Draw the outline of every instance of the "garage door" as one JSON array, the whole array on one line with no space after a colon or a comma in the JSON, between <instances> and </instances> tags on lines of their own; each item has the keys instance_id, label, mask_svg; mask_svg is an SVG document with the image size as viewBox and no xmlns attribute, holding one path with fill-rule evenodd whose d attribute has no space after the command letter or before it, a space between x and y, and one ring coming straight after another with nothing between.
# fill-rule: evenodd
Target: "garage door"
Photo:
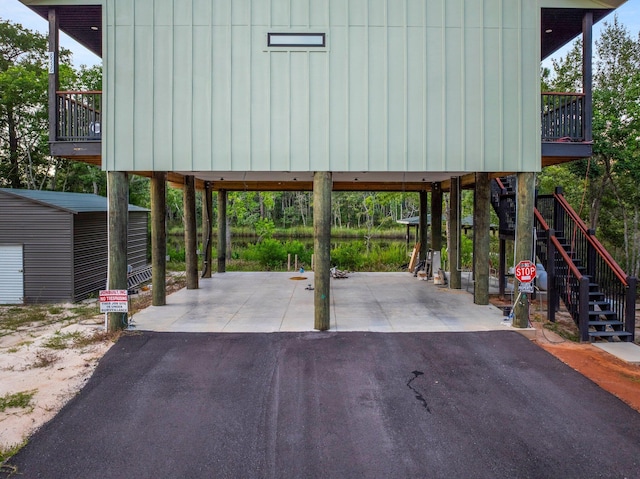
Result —
<instances>
[{"instance_id":1,"label":"garage door","mask_svg":"<svg viewBox=\"0 0 640 479\"><path fill-rule=\"evenodd\" d=\"M23 303L24 292L23 265L23 245L0 245L0 304L16 304Z\"/></svg>"}]
</instances>

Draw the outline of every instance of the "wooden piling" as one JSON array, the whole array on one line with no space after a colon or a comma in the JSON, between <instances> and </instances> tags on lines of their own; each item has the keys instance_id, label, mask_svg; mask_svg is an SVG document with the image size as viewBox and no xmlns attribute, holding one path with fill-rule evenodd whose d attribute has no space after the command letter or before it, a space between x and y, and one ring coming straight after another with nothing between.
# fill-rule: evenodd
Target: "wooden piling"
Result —
<instances>
[{"instance_id":1,"label":"wooden piling","mask_svg":"<svg viewBox=\"0 0 640 479\"><path fill-rule=\"evenodd\" d=\"M490 227L490 178L488 173L482 172L478 172L475 176L474 203L473 228L474 240L473 270L474 272L474 304L485 305L489 304L489 273Z\"/></svg>"},{"instance_id":2,"label":"wooden piling","mask_svg":"<svg viewBox=\"0 0 640 479\"><path fill-rule=\"evenodd\" d=\"M195 198L195 177L192 175L185 175L184 180L183 198L184 216L185 260L187 289L198 289L198 270L197 247L196 211Z\"/></svg>"},{"instance_id":3,"label":"wooden piling","mask_svg":"<svg viewBox=\"0 0 640 479\"><path fill-rule=\"evenodd\" d=\"M128 183L128 176L126 172L114 171L108 171L107 176L108 204L108 246L109 250L108 273L108 290L128 290L127 269L128 205L129 188ZM111 332L127 328L128 324L128 318L126 313L108 313L108 330Z\"/></svg>"},{"instance_id":4,"label":"wooden piling","mask_svg":"<svg viewBox=\"0 0 640 479\"><path fill-rule=\"evenodd\" d=\"M313 208L315 268L314 311L315 318L314 325L315 329L323 331L330 329L330 244L331 222L331 206L332 176L331 172L315 172L313 183Z\"/></svg>"},{"instance_id":5,"label":"wooden piling","mask_svg":"<svg viewBox=\"0 0 640 479\"><path fill-rule=\"evenodd\" d=\"M166 172L153 172L150 184L151 210L151 232L152 254L152 305L157 306L162 306L166 304L166 224L165 220L166 208Z\"/></svg>"}]
</instances>

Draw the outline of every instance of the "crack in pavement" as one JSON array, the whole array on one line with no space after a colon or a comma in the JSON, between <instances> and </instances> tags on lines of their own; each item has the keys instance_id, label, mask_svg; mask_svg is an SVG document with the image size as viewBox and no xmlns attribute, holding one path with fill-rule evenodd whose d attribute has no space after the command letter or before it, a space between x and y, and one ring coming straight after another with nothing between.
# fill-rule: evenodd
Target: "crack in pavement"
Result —
<instances>
[{"instance_id":1,"label":"crack in pavement","mask_svg":"<svg viewBox=\"0 0 640 479\"><path fill-rule=\"evenodd\" d=\"M424 397L411 383L420 376L425 374L421 371L416 370L412 371L413 377L409 379L409 381L405 384L414 392L415 398L419 400L424 408L430 413L432 412L428 405L427 401Z\"/></svg>"}]
</instances>

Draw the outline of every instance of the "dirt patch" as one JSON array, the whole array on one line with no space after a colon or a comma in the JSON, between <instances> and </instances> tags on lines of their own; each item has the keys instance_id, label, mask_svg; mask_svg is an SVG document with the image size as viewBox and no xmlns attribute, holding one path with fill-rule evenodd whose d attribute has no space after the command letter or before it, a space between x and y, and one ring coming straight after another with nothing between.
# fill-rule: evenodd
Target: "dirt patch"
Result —
<instances>
[{"instance_id":1,"label":"dirt patch","mask_svg":"<svg viewBox=\"0 0 640 479\"><path fill-rule=\"evenodd\" d=\"M92 374L98 362L118 338L118 334L112 334L104 332L104 315L100 314L97 300L90 300L75 304L20 306L0 306L0 463L17 450L31 434L48 421L81 389ZM152 298L150 287L142 287L138 294L132 296L130 310L134 313L151 305ZM185 283L184 274L168 276L167 281L167 294L183 288Z\"/></svg>"}]
</instances>

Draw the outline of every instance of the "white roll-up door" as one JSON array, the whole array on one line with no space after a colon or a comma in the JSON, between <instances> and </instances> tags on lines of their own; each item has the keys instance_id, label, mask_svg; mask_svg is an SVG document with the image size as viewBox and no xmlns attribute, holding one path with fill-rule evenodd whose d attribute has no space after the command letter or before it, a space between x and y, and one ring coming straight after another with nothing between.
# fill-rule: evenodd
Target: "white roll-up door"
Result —
<instances>
[{"instance_id":1,"label":"white roll-up door","mask_svg":"<svg viewBox=\"0 0 640 479\"><path fill-rule=\"evenodd\" d=\"M0 304L18 304L23 303L24 292L23 255L23 245L0 245Z\"/></svg>"}]
</instances>

